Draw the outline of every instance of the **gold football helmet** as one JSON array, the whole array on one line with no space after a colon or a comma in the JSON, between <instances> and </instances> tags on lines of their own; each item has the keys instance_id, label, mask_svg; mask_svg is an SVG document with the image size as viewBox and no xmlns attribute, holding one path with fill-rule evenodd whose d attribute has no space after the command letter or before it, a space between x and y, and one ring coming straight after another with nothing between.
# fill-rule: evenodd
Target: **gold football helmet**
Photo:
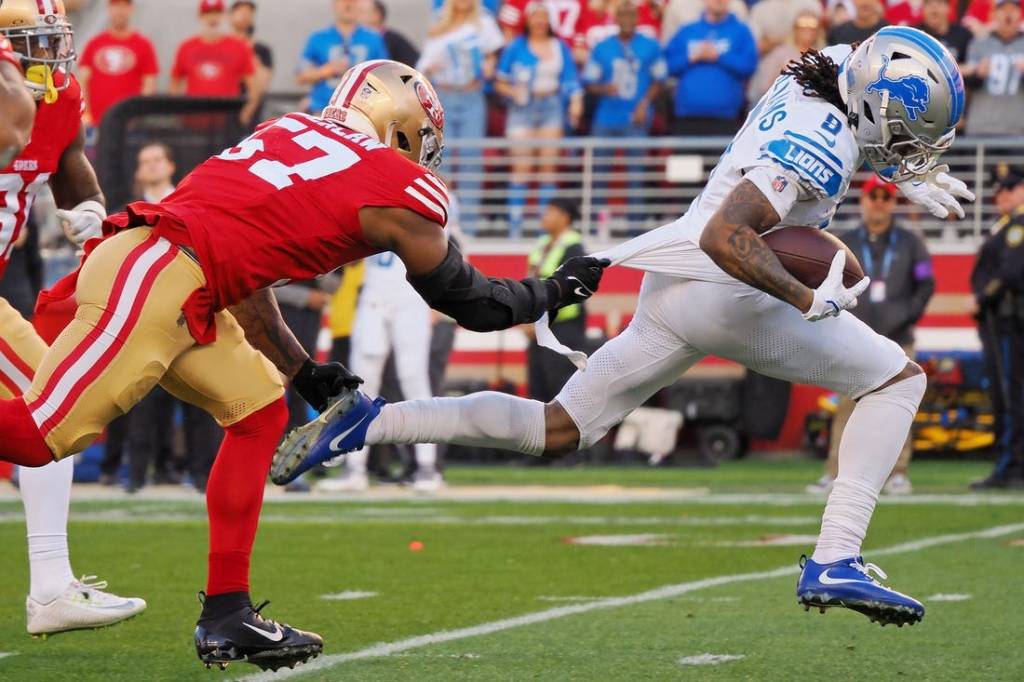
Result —
<instances>
[{"instance_id":1,"label":"gold football helmet","mask_svg":"<svg viewBox=\"0 0 1024 682\"><path fill-rule=\"evenodd\" d=\"M59 86L54 84L53 72L60 71L68 74L77 56L75 51L72 28L67 18L63 0L0 0L0 32L10 40L13 50L20 58L25 69L25 84L35 97L51 103L57 99L58 93L70 84L70 78L63 78Z\"/></svg>"},{"instance_id":2,"label":"gold football helmet","mask_svg":"<svg viewBox=\"0 0 1024 682\"><path fill-rule=\"evenodd\" d=\"M435 171L440 164L443 150L444 111L436 92L424 75L409 66L390 60L375 60L359 64L347 71L342 78L322 116L364 133L370 134L411 160Z\"/></svg>"}]
</instances>

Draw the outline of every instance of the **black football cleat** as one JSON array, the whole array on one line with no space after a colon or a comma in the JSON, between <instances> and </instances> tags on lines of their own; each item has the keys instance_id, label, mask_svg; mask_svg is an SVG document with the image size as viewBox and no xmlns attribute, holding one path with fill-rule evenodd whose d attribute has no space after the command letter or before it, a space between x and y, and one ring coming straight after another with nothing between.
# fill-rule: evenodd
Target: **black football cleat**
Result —
<instances>
[{"instance_id":1,"label":"black football cleat","mask_svg":"<svg viewBox=\"0 0 1024 682\"><path fill-rule=\"evenodd\" d=\"M259 613L269 602L253 607L248 593L238 592L207 597L200 591L200 600L204 608L195 630L195 643L198 657L209 668L215 665L224 670L230 662L243 661L256 665L261 669L275 671L282 667L291 668L319 655L323 648L323 640L319 635L301 630L265 618Z\"/></svg>"}]
</instances>

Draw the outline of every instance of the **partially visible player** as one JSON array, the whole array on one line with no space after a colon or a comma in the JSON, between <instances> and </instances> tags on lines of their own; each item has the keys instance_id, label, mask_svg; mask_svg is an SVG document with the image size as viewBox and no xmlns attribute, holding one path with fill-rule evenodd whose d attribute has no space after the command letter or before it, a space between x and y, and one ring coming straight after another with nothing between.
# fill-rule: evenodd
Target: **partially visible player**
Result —
<instances>
[{"instance_id":1,"label":"partially visible player","mask_svg":"<svg viewBox=\"0 0 1024 682\"><path fill-rule=\"evenodd\" d=\"M402 396L407 400L426 399L432 396L429 372L429 360L432 330L429 306L406 280L406 270L401 260L392 253L381 253L367 260L352 333L350 369L364 380L363 390L371 395L379 394L387 357L392 354ZM317 489L334 492L348 491L357 492L365 491L369 485L367 470L368 447L350 454L345 460L345 473L341 478L326 479L318 484ZM443 479L437 468L437 448L436 444L423 443L414 445L416 465L413 486L418 492L437 492L443 485Z\"/></svg>"},{"instance_id":2,"label":"partially visible player","mask_svg":"<svg viewBox=\"0 0 1024 682\"><path fill-rule=\"evenodd\" d=\"M206 488L210 536L208 581L194 641L200 659L210 665L242 660L270 669L302 662L323 650L320 636L265 619L249 596L249 568L266 478L287 420L281 375L317 410L324 410L330 397L360 382L341 364L316 365L284 324L269 286L287 281L309 279L375 253L392 251L406 264L410 283L431 306L474 330L504 329L590 297L607 263L590 257L569 261L549 279L487 279L450 247L443 228L447 220L447 188L433 173L443 154L443 109L431 85L417 70L381 59L356 66L345 75L321 117L293 113L262 125L256 133L195 168L160 204L137 202L104 223L105 239L90 241L82 269L60 282L42 301L76 296L77 315L45 355L24 398L0 401L0 430L6 443L0 458L27 466L41 466L84 450L113 418L131 408L157 383L181 399L207 410L226 430Z\"/></svg>"},{"instance_id":3,"label":"partially visible player","mask_svg":"<svg viewBox=\"0 0 1024 682\"><path fill-rule=\"evenodd\" d=\"M36 109L35 103L24 84L24 74L22 70L20 58L12 51L10 41L4 36L0 41L0 119L5 123L0 128L0 166L5 167L20 153L30 138Z\"/></svg>"},{"instance_id":4,"label":"partially visible player","mask_svg":"<svg viewBox=\"0 0 1024 682\"><path fill-rule=\"evenodd\" d=\"M284 443L277 458L282 462L304 451L305 466L368 444L434 442L500 447L535 455L563 453L592 445L634 409L709 353L730 359L761 373L789 381L822 385L858 401L839 448L839 474L828 500L814 556L804 562L796 596L806 607L850 607L883 624L915 623L924 616L923 604L879 583L859 553L879 494L897 459L925 389L924 372L897 346L845 311L868 285L867 278L847 289L841 281L846 252L839 252L823 285L811 290L787 272L760 235L783 223L827 227L848 190L852 175L866 160L879 175L896 183L906 196L941 218L965 214L957 199L973 199L973 194L936 162L952 141L965 104L963 80L954 60L938 41L915 28L885 27L855 49L845 44L807 53L793 63L755 107L709 177L706 187L681 219L602 254L640 262L647 271L635 315L625 332L605 344L548 405L496 392L370 407L369 399L359 394L355 408Z\"/></svg>"},{"instance_id":5,"label":"partially visible player","mask_svg":"<svg viewBox=\"0 0 1024 682\"><path fill-rule=\"evenodd\" d=\"M4 197L0 212L0 276L40 189L49 182L55 195L68 238L79 244L98 233L105 214L102 195L91 166L84 154L84 133L81 125L82 103L80 90L69 70L75 58L72 31L61 0L4 0L0 5L0 31L5 46L0 51L0 73L3 77L0 105L5 114L0 151L3 156L0 184ZM31 583L26 603L28 632L34 635L110 625L140 613L147 606L141 598L122 598L102 590L107 583L76 580L71 568L67 540L67 523L74 462L70 460L35 469L21 467L19 481L26 516ZM47 348L30 323L5 301L0 298L0 398L19 396L27 387ZM7 443L0 439L0 452Z\"/></svg>"}]
</instances>

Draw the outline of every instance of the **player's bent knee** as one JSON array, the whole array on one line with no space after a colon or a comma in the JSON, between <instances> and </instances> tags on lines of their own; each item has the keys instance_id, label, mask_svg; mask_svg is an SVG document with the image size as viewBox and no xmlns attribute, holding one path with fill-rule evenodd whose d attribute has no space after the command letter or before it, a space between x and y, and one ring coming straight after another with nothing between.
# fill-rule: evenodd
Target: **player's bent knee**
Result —
<instances>
[{"instance_id":1,"label":"player's bent knee","mask_svg":"<svg viewBox=\"0 0 1024 682\"><path fill-rule=\"evenodd\" d=\"M907 364L899 373L883 384L875 391L881 390L901 381L908 379L915 376L924 374L923 368L912 360L908 360Z\"/></svg>"},{"instance_id":2,"label":"player's bent knee","mask_svg":"<svg viewBox=\"0 0 1024 682\"><path fill-rule=\"evenodd\" d=\"M545 449L543 457L555 457L565 455L578 449L580 440L580 434L577 426L567 412L557 401L553 400L545 405Z\"/></svg>"}]
</instances>

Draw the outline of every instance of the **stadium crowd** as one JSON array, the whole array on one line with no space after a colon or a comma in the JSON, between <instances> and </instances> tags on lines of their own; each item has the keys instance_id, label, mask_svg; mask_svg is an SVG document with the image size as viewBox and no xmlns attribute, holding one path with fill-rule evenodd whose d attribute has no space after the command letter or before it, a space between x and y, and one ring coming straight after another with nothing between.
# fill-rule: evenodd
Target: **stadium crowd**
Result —
<instances>
[{"instance_id":1,"label":"stadium crowd","mask_svg":"<svg viewBox=\"0 0 1024 682\"><path fill-rule=\"evenodd\" d=\"M303 107L319 113L345 70L362 61L388 57L414 66L432 78L446 107L448 139L494 136L545 138L571 133L610 137L731 134L777 74L802 51L827 44L859 42L886 25L913 25L943 41L959 62L974 96L966 129L971 135L1008 135L1024 133L1024 116L1006 113L1021 111L1024 94L1018 90L1024 62L1020 1L1012 0L724 0L434 0L434 18L420 47L387 25L388 5L381 0L333 0L333 18L325 12L326 27L307 36L295 84L309 91ZM243 119L251 123L269 86L274 61L271 46L254 38L255 0L199 0L199 31L181 41L170 69L170 93L200 96L247 96ZM109 28L87 40L80 54L79 73L87 94L87 121L98 125L111 106L128 97L155 93L160 67L151 40L131 25L132 0L109 0ZM546 156L540 151L536 164L543 167Z\"/></svg>"},{"instance_id":2,"label":"stadium crowd","mask_svg":"<svg viewBox=\"0 0 1024 682\"><path fill-rule=\"evenodd\" d=\"M791 60L810 48L860 41L885 25L914 25L945 43L962 67L972 97L960 131L976 137L1024 135L1024 96L1019 87L1024 68L1024 37L1020 2L1013 0L505 0L433 0L433 20L419 46L388 24L388 5L382 0L323 0L323 27L304 39L293 83L302 92L272 93L319 114L347 68L364 61L388 57L416 67L431 78L445 108L448 151L443 172L459 198L466 231L492 228L481 211L487 202L500 234L521 237L525 226L536 228L543 209L559 189L558 173L566 158L564 147L543 141L583 135L604 140L667 135L692 138L734 135L749 110ZM260 121L273 74L274 54L269 41L255 40L257 3L252 0L198 0L198 33L181 41L170 66L169 93L190 96L246 97L240 120L248 126ZM131 24L132 0L109 0L109 28L85 42L78 70L87 95L86 121L98 126L112 105L131 97L155 93L160 68L152 42ZM612 203L627 205L628 219L651 218L641 205L644 171L652 170L647 150L626 144L620 152L607 145L595 148L593 207L598 224L608 225ZM500 180L483 180L489 153L467 141L486 137L525 141L508 154L510 167ZM606 179L613 157L625 180L610 189Z\"/></svg>"}]
</instances>

